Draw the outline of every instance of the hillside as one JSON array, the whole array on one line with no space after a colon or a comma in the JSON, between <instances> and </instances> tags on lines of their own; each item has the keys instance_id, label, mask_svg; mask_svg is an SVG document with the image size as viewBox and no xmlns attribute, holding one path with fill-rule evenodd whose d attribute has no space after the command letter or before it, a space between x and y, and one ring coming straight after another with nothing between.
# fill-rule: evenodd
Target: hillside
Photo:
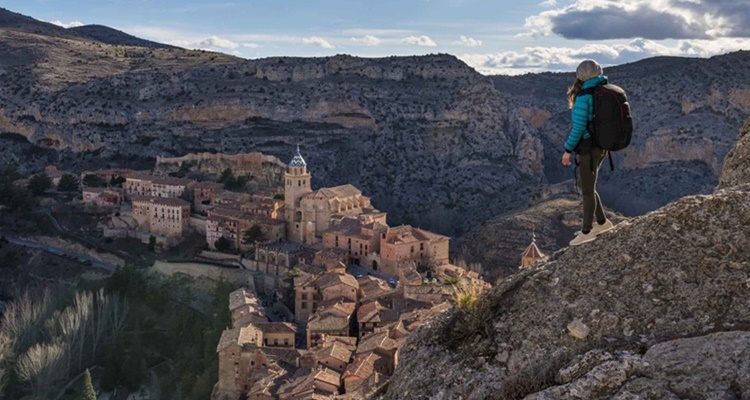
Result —
<instances>
[{"instance_id":1,"label":"hillside","mask_svg":"<svg viewBox=\"0 0 750 400\"><path fill-rule=\"evenodd\" d=\"M651 213L623 223L591 244L559 251L546 260L509 277L476 306L445 313L413 335L405 345L399 363L384 399L462 398L467 399L667 399L702 398L745 399L750 391L750 309L747 296L750 268L750 163L740 162L750 156L750 135L744 135L731 153L723 174L721 187L711 194L685 197Z\"/></svg>"},{"instance_id":2,"label":"hillside","mask_svg":"<svg viewBox=\"0 0 750 400\"><path fill-rule=\"evenodd\" d=\"M114 45L142 47L153 48L171 48L176 49L175 47L159 43L138 38L121 31L101 25L85 25L83 26L69 28L68 31L72 32L80 37L87 38L103 43Z\"/></svg>"},{"instance_id":3,"label":"hillside","mask_svg":"<svg viewBox=\"0 0 750 400\"><path fill-rule=\"evenodd\" d=\"M558 165L569 117L563 94L571 81L571 74L543 74L514 77L485 77L451 55L368 59L348 56L246 60L215 53L154 46L141 42L130 43L107 28L64 29L0 9L0 131L22 135L30 143L11 145L20 151L0 155L0 162L18 162L25 172L39 171L50 161L72 170L103 166L153 165L156 155L175 156L206 151L229 153L259 151L288 160L296 143L300 142L317 186L353 183L373 198L374 205L390 213L392 223L405 222L457 237L495 216L525 209L531 196L548 185L572 178L572 172ZM619 156L617 172L604 171L600 190L608 207L636 216L684 195L709 192L716 182L737 128L750 110L750 53L741 52L708 59L652 59L607 70L613 80L628 89L636 118L636 138L633 147ZM496 243L474 236L488 247Z\"/></svg>"}]
</instances>

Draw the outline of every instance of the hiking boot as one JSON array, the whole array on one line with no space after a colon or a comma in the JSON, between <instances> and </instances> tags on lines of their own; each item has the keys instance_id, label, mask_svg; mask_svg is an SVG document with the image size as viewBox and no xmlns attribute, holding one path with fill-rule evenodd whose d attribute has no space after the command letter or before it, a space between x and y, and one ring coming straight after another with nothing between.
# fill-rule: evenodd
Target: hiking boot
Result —
<instances>
[{"instance_id":1,"label":"hiking boot","mask_svg":"<svg viewBox=\"0 0 750 400\"><path fill-rule=\"evenodd\" d=\"M614 225L608 218L605 223L601 225L597 224L599 223L594 223L592 228L592 232L597 236L610 230L614 228ZM582 233L581 231L577 231L574 235L581 235Z\"/></svg>"},{"instance_id":2,"label":"hiking boot","mask_svg":"<svg viewBox=\"0 0 750 400\"><path fill-rule=\"evenodd\" d=\"M594 223L592 228L592 232L594 232L597 236L610 230L614 228L614 224L608 219L607 218L605 224L599 225L598 223Z\"/></svg>"},{"instance_id":3,"label":"hiking boot","mask_svg":"<svg viewBox=\"0 0 750 400\"><path fill-rule=\"evenodd\" d=\"M586 234L585 234L579 231L576 235L574 239L570 242L570 246L577 246L586 243L594 241L596 238L596 232L595 234L593 230Z\"/></svg>"}]
</instances>

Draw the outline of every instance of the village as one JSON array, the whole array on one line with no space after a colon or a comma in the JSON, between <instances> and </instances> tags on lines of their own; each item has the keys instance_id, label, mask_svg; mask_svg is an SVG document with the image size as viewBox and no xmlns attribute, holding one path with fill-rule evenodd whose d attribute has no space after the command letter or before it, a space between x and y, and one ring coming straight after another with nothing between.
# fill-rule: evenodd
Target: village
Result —
<instances>
[{"instance_id":1,"label":"village","mask_svg":"<svg viewBox=\"0 0 750 400\"><path fill-rule=\"evenodd\" d=\"M231 326L224 331L217 346L220 373L211 398L216 400L255 399L296 399L361 398L385 384L398 364L399 351L412 331L436 315L449 309L461 291L484 291L491 286L476 272L450 263L449 237L408 225L388 226L386 213L375 208L367 196L350 184L312 189L312 176L299 148L281 175L252 186L233 184L246 178L227 167L217 180L196 180L144 171L109 169L85 172L80 176L82 201L88 207L111 210L112 215L102 232L106 238L136 238L156 251L179 245L189 233L205 235L204 257L233 261L237 268L254 275L230 295ZM522 268L544 257L533 240L521 258ZM235 171L259 173L257 159L253 168L248 168L248 157L229 156ZM49 167L46 173L58 180L61 172Z\"/></svg>"}]
</instances>

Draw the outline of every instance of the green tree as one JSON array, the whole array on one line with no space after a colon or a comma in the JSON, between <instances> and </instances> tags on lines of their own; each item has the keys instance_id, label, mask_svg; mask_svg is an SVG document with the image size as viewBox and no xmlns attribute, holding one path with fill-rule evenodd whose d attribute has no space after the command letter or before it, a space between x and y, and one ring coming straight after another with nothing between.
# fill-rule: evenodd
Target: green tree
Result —
<instances>
[{"instance_id":1,"label":"green tree","mask_svg":"<svg viewBox=\"0 0 750 400\"><path fill-rule=\"evenodd\" d=\"M231 247L231 242L227 239L223 237L220 237L219 239L215 241L214 245L217 250L221 252L227 252Z\"/></svg>"},{"instance_id":2,"label":"green tree","mask_svg":"<svg viewBox=\"0 0 750 400\"><path fill-rule=\"evenodd\" d=\"M43 194L52 187L52 181L45 171L41 173L33 176L29 179L28 187L33 195L38 196Z\"/></svg>"},{"instance_id":3,"label":"green tree","mask_svg":"<svg viewBox=\"0 0 750 400\"><path fill-rule=\"evenodd\" d=\"M218 181L220 183L227 184L227 182L233 182L235 179L233 172L230 168L226 168L222 173L219 178Z\"/></svg>"},{"instance_id":4,"label":"green tree","mask_svg":"<svg viewBox=\"0 0 750 400\"><path fill-rule=\"evenodd\" d=\"M61 177L57 186L57 190L63 192L75 192L79 190L79 183L77 178L71 174L65 174Z\"/></svg>"},{"instance_id":5,"label":"green tree","mask_svg":"<svg viewBox=\"0 0 750 400\"><path fill-rule=\"evenodd\" d=\"M254 224L254 225L244 232L243 238L244 244L252 244L256 242L263 242L267 240L259 223Z\"/></svg>"},{"instance_id":6,"label":"green tree","mask_svg":"<svg viewBox=\"0 0 750 400\"><path fill-rule=\"evenodd\" d=\"M14 186L13 190L12 195L7 204L10 210L15 211L29 211L33 203L33 197L29 191L29 190L21 188L15 188Z\"/></svg>"},{"instance_id":7,"label":"green tree","mask_svg":"<svg viewBox=\"0 0 750 400\"><path fill-rule=\"evenodd\" d=\"M149 251L150 251L154 252L156 247L156 239L152 234L149 238L148 247Z\"/></svg>"},{"instance_id":8,"label":"green tree","mask_svg":"<svg viewBox=\"0 0 750 400\"><path fill-rule=\"evenodd\" d=\"M88 187L99 187L103 186L104 182L102 178L95 174L88 174L84 176L83 180L83 184Z\"/></svg>"},{"instance_id":9,"label":"green tree","mask_svg":"<svg viewBox=\"0 0 750 400\"><path fill-rule=\"evenodd\" d=\"M84 375L84 387L82 393L81 400L96 400L97 398L95 390L92 381L91 375L88 369L86 369Z\"/></svg>"},{"instance_id":10,"label":"green tree","mask_svg":"<svg viewBox=\"0 0 750 400\"><path fill-rule=\"evenodd\" d=\"M274 199L279 200L285 200L285 193L281 192L283 193L276 193L273 197Z\"/></svg>"},{"instance_id":11,"label":"green tree","mask_svg":"<svg viewBox=\"0 0 750 400\"><path fill-rule=\"evenodd\" d=\"M3 176L11 181L11 182L22 178L22 176L17 167L15 164L7 164L4 169L3 172Z\"/></svg>"}]
</instances>

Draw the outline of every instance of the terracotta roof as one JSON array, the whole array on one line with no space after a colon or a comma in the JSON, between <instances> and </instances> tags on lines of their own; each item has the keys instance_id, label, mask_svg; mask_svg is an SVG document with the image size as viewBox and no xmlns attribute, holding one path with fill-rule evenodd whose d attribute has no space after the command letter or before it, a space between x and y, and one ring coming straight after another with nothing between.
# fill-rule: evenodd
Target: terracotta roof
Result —
<instances>
[{"instance_id":1,"label":"terracotta roof","mask_svg":"<svg viewBox=\"0 0 750 400\"><path fill-rule=\"evenodd\" d=\"M315 352L315 359L319 359L327 357L330 357L343 362L348 363L353 353L352 349L348 348L348 346L342 343L338 342L333 342L333 344L324 347L320 349Z\"/></svg>"},{"instance_id":2,"label":"terracotta roof","mask_svg":"<svg viewBox=\"0 0 750 400\"><path fill-rule=\"evenodd\" d=\"M380 300L374 300L361 305L357 313L357 318L359 323L390 322L398 321L398 313L387 307L385 303Z\"/></svg>"},{"instance_id":3,"label":"terracotta roof","mask_svg":"<svg viewBox=\"0 0 750 400\"><path fill-rule=\"evenodd\" d=\"M543 258L544 254L541 252L537 246L535 241L532 241L532 242L526 249L522 254L522 257L537 258Z\"/></svg>"},{"instance_id":4,"label":"terracotta roof","mask_svg":"<svg viewBox=\"0 0 750 400\"><path fill-rule=\"evenodd\" d=\"M317 313L311 315L307 326L308 331L333 332L340 332L349 329L350 321L350 317L337 315L332 313Z\"/></svg>"},{"instance_id":5,"label":"terracotta roof","mask_svg":"<svg viewBox=\"0 0 750 400\"><path fill-rule=\"evenodd\" d=\"M356 348L357 342L357 337L346 336L324 335L323 340L323 346L329 346L335 344L343 346L353 352Z\"/></svg>"},{"instance_id":6,"label":"terracotta roof","mask_svg":"<svg viewBox=\"0 0 750 400\"><path fill-rule=\"evenodd\" d=\"M450 238L447 236L442 235L422 229L418 228L414 228L413 231L416 235L421 236L426 240L433 241L449 240Z\"/></svg>"},{"instance_id":7,"label":"terracotta roof","mask_svg":"<svg viewBox=\"0 0 750 400\"><path fill-rule=\"evenodd\" d=\"M165 206L178 207L189 207L190 203L178 198L158 197L147 196L133 195L132 200L133 203L138 202L148 202L152 204Z\"/></svg>"},{"instance_id":8,"label":"terracotta roof","mask_svg":"<svg viewBox=\"0 0 750 400\"><path fill-rule=\"evenodd\" d=\"M332 313L341 316L349 316L353 315L356 308L356 304L350 300L342 297L337 298L325 300L319 303L318 307L316 312L321 313Z\"/></svg>"},{"instance_id":9,"label":"terracotta roof","mask_svg":"<svg viewBox=\"0 0 750 400\"><path fill-rule=\"evenodd\" d=\"M199 189L223 190L224 186L223 184L217 182L207 181L201 181L203 182L198 182L193 185L194 188Z\"/></svg>"},{"instance_id":10,"label":"terracotta roof","mask_svg":"<svg viewBox=\"0 0 750 400\"><path fill-rule=\"evenodd\" d=\"M330 234L346 236L361 236L366 239L370 239L370 235L361 235L361 229L362 225L360 220L357 218L353 218L347 217L337 222L332 224L325 232Z\"/></svg>"},{"instance_id":11,"label":"terracotta roof","mask_svg":"<svg viewBox=\"0 0 750 400\"><path fill-rule=\"evenodd\" d=\"M324 274L317 278L313 284L318 288L322 289L342 283L349 286L356 288L354 289L359 289L359 284L354 276L349 274L341 274L333 272L329 272Z\"/></svg>"},{"instance_id":12,"label":"terracotta roof","mask_svg":"<svg viewBox=\"0 0 750 400\"><path fill-rule=\"evenodd\" d=\"M320 194L325 197L330 199L337 198L341 198L357 196L362 194L362 192L354 186L350 184L346 184L339 186L333 187L321 188L316 191L309 193L304 197L314 197Z\"/></svg>"},{"instance_id":13,"label":"terracotta roof","mask_svg":"<svg viewBox=\"0 0 750 400\"><path fill-rule=\"evenodd\" d=\"M229 309L234 310L244 305L253 305L257 306L259 302L255 295L246 288L241 288L230 293L229 298Z\"/></svg>"},{"instance_id":14,"label":"terracotta roof","mask_svg":"<svg viewBox=\"0 0 750 400\"><path fill-rule=\"evenodd\" d=\"M381 355L371 352L371 353L357 357L355 357L355 360L352 364L348 365L343 375L344 378L355 376L361 379L366 379L374 373L375 363L379 360L383 358Z\"/></svg>"},{"instance_id":15,"label":"terracotta roof","mask_svg":"<svg viewBox=\"0 0 750 400\"><path fill-rule=\"evenodd\" d=\"M249 325L265 333L297 333L297 328L293 324L286 322L266 322L262 323L254 323Z\"/></svg>"},{"instance_id":16,"label":"terracotta roof","mask_svg":"<svg viewBox=\"0 0 750 400\"><path fill-rule=\"evenodd\" d=\"M341 374L338 373L331 369L324 368L315 373L314 379L339 387L341 383Z\"/></svg>"},{"instance_id":17,"label":"terracotta roof","mask_svg":"<svg viewBox=\"0 0 750 400\"><path fill-rule=\"evenodd\" d=\"M361 339L356 350L356 354L359 355L379 349L388 350L395 349L398 347L397 342L389 337L387 332L376 332L367 334Z\"/></svg>"},{"instance_id":18,"label":"terracotta roof","mask_svg":"<svg viewBox=\"0 0 750 400\"><path fill-rule=\"evenodd\" d=\"M180 186L186 186L194 181L189 179L167 176L154 176L152 180L153 184L161 185Z\"/></svg>"}]
</instances>

